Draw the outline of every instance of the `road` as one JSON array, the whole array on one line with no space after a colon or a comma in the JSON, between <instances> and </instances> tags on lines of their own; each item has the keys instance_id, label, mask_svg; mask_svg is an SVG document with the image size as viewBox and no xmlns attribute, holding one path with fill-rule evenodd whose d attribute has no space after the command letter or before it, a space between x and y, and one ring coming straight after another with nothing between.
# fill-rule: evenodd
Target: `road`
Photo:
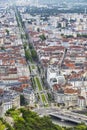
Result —
<instances>
[{"instance_id":1,"label":"road","mask_svg":"<svg viewBox=\"0 0 87 130\"><path fill-rule=\"evenodd\" d=\"M32 76L34 80L35 80L37 92L35 92L39 95L40 99L39 105L42 106L49 104L48 103L46 91L45 92L43 86L40 76L39 72L38 74L37 66L33 61L33 65L29 60L28 64L30 68L30 72L31 78ZM26 38L22 38L22 40L23 44L27 43L27 48L30 52L31 55L31 52L29 48L29 43L31 43L30 37L26 28L26 26L23 28L20 18L19 12L18 11L16 7L15 8L15 12L18 22L19 26L20 34L26 36L26 33L28 37ZM34 66L35 68L36 69L33 68ZM41 90L40 88L41 85ZM37 80L36 78L37 76ZM37 81L38 78L38 82ZM39 84L37 83L39 82Z\"/></svg>"},{"instance_id":2,"label":"road","mask_svg":"<svg viewBox=\"0 0 87 130\"><path fill-rule=\"evenodd\" d=\"M37 92L35 93L38 93L41 101L41 103L38 103L43 106L48 104L48 102L46 92L43 87L43 85L38 71L37 66L34 62L34 64L29 63L29 64L31 71L32 76L33 74L33 78L36 84L36 88ZM38 81L37 82L37 80L38 80ZM39 82L39 83L38 84L38 82Z\"/></svg>"},{"instance_id":3,"label":"road","mask_svg":"<svg viewBox=\"0 0 87 130\"><path fill-rule=\"evenodd\" d=\"M29 40L30 39L26 38L26 30L24 26L23 28L22 21L20 19L21 16L19 15L20 13L17 8L18 7L14 6L15 15L19 26L20 36L22 36L22 38L21 39L23 44L27 43L25 44L27 44L27 48L29 51L31 55L31 52L29 48Z\"/></svg>"},{"instance_id":4,"label":"road","mask_svg":"<svg viewBox=\"0 0 87 130\"><path fill-rule=\"evenodd\" d=\"M45 116L49 115L53 117L55 117L59 119L73 122L78 124L81 123L85 123L87 126L87 116L80 114L67 110L54 107L48 107L50 108L46 108L34 109L35 113L36 111L40 116L44 116L47 115Z\"/></svg>"}]
</instances>

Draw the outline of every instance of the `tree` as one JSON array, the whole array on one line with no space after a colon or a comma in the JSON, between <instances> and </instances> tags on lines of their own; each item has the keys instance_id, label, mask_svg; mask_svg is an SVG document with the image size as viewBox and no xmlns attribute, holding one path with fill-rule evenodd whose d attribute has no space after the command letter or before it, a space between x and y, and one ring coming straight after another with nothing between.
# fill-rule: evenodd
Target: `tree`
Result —
<instances>
[{"instance_id":1,"label":"tree","mask_svg":"<svg viewBox=\"0 0 87 130\"><path fill-rule=\"evenodd\" d=\"M40 28L37 28L37 32L40 32Z\"/></svg>"},{"instance_id":2,"label":"tree","mask_svg":"<svg viewBox=\"0 0 87 130\"><path fill-rule=\"evenodd\" d=\"M24 46L24 50L28 49L27 48L27 44L26 43L22 46Z\"/></svg>"},{"instance_id":3,"label":"tree","mask_svg":"<svg viewBox=\"0 0 87 130\"><path fill-rule=\"evenodd\" d=\"M87 130L87 126L83 123L84 124L77 125L75 128L75 130Z\"/></svg>"},{"instance_id":4,"label":"tree","mask_svg":"<svg viewBox=\"0 0 87 130\"><path fill-rule=\"evenodd\" d=\"M11 127L8 123L5 122L6 130L15 130L15 129Z\"/></svg>"},{"instance_id":5,"label":"tree","mask_svg":"<svg viewBox=\"0 0 87 130\"><path fill-rule=\"evenodd\" d=\"M21 39L25 39L27 37L23 34L21 34Z\"/></svg>"},{"instance_id":6,"label":"tree","mask_svg":"<svg viewBox=\"0 0 87 130\"><path fill-rule=\"evenodd\" d=\"M87 34L77 34L77 37L86 38L87 38Z\"/></svg>"},{"instance_id":7,"label":"tree","mask_svg":"<svg viewBox=\"0 0 87 130\"><path fill-rule=\"evenodd\" d=\"M55 28L61 28L61 23L58 23L57 27Z\"/></svg>"},{"instance_id":8,"label":"tree","mask_svg":"<svg viewBox=\"0 0 87 130\"><path fill-rule=\"evenodd\" d=\"M37 60L38 59L37 52L33 49L32 48L31 53L33 60Z\"/></svg>"},{"instance_id":9,"label":"tree","mask_svg":"<svg viewBox=\"0 0 87 130\"><path fill-rule=\"evenodd\" d=\"M3 46L2 45L1 50L5 50L5 47Z\"/></svg>"},{"instance_id":10,"label":"tree","mask_svg":"<svg viewBox=\"0 0 87 130\"><path fill-rule=\"evenodd\" d=\"M7 36L9 36L9 31L10 30L6 29Z\"/></svg>"},{"instance_id":11,"label":"tree","mask_svg":"<svg viewBox=\"0 0 87 130\"><path fill-rule=\"evenodd\" d=\"M43 34L39 36L42 41L45 41L46 40L46 36Z\"/></svg>"},{"instance_id":12,"label":"tree","mask_svg":"<svg viewBox=\"0 0 87 130\"><path fill-rule=\"evenodd\" d=\"M33 49L33 47L32 43L29 43L29 48L32 49Z\"/></svg>"},{"instance_id":13,"label":"tree","mask_svg":"<svg viewBox=\"0 0 87 130\"><path fill-rule=\"evenodd\" d=\"M66 35L66 38L73 38L73 35Z\"/></svg>"},{"instance_id":14,"label":"tree","mask_svg":"<svg viewBox=\"0 0 87 130\"><path fill-rule=\"evenodd\" d=\"M30 53L29 50L25 50L25 56L27 61L30 60L28 61L32 61L32 58Z\"/></svg>"},{"instance_id":15,"label":"tree","mask_svg":"<svg viewBox=\"0 0 87 130\"><path fill-rule=\"evenodd\" d=\"M20 105L22 106L26 106L27 104L27 102L24 96L25 95L20 95Z\"/></svg>"},{"instance_id":16,"label":"tree","mask_svg":"<svg viewBox=\"0 0 87 130\"><path fill-rule=\"evenodd\" d=\"M5 130L5 126L0 120L0 130Z\"/></svg>"}]
</instances>

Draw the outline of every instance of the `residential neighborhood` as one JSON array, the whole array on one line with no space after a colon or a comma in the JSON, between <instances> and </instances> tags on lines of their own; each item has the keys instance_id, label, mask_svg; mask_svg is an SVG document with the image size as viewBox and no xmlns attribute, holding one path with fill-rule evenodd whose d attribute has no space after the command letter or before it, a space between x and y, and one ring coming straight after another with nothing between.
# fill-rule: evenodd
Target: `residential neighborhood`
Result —
<instances>
[{"instance_id":1,"label":"residential neighborhood","mask_svg":"<svg viewBox=\"0 0 87 130\"><path fill-rule=\"evenodd\" d=\"M49 87L52 91L54 94L54 98L55 102L59 104L63 104L67 107L76 107L85 108L87 104L87 53L87 15L86 13L82 14L76 14L78 13L70 14L71 13L63 14L63 13L56 16L50 16L48 17L37 15L34 17L30 14L28 14L22 7L21 12L21 14L23 21L27 21L25 24L30 37L32 43L37 53L39 61L44 71L43 76L46 77L47 82Z\"/></svg>"},{"instance_id":2,"label":"residential neighborhood","mask_svg":"<svg viewBox=\"0 0 87 130\"><path fill-rule=\"evenodd\" d=\"M26 94L25 89L27 89L30 94L29 95L32 95L32 99L31 96L30 97L28 103L33 102L35 102L35 97L31 88L30 81L30 74L28 66L25 58L25 54L23 45L20 34L15 15L15 12L11 9L6 12L6 9L1 9L2 12L0 16L0 113L2 113L2 115L0 114L1 117L7 110L13 108L13 107L20 108L20 94L24 93L24 97Z\"/></svg>"},{"instance_id":3,"label":"residential neighborhood","mask_svg":"<svg viewBox=\"0 0 87 130\"><path fill-rule=\"evenodd\" d=\"M17 118L24 122L23 114L28 114L29 110L36 112L40 117L50 116L46 118L51 118L52 122L54 119L60 120L65 127L64 123L69 122L75 125L76 124L85 123L87 126L87 121L86 117L87 113L87 16L86 5L81 3L82 4L81 13L78 5L77 7L78 3L75 3L76 9L74 13L74 7L67 5L63 2L60 2L60 5L50 4L39 4L38 0L34 3L30 1L26 0L26 2L23 0L21 1L17 0L14 2L10 0L8 5L7 1L3 7L3 0L0 4L0 118L3 118L9 122L7 118L11 118L10 121L14 118L14 122L8 123L12 126L16 119L10 115L17 112ZM85 113L83 116L80 114ZM71 12L69 10L70 8Z\"/></svg>"}]
</instances>

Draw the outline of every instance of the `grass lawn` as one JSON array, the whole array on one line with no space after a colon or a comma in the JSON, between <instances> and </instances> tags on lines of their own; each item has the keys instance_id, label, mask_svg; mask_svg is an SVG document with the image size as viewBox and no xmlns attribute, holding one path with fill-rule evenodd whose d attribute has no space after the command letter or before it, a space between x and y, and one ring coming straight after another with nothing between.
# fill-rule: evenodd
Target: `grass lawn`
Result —
<instances>
[{"instance_id":1,"label":"grass lawn","mask_svg":"<svg viewBox=\"0 0 87 130\"><path fill-rule=\"evenodd\" d=\"M38 86L39 91L42 91L42 87L40 81L38 77L35 77L36 86L37 84Z\"/></svg>"},{"instance_id":2,"label":"grass lawn","mask_svg":"<svg viewBox=\"0 0 87 130\"><path fill-rule=\"evenodd\" d=\"M32 65L32 69L35 69L35 67L36 66Z\"/></svg>"},{"instance_id":3,"label":"grass lawn","mask_svg":"<svg viewBox=\"0 0 87 130\"><path fill-rule=\"evenodd\" d=\"M44 94L41 95L41 96L44 103L47 103L46 98Z\"/></svg>"}]
</instances>

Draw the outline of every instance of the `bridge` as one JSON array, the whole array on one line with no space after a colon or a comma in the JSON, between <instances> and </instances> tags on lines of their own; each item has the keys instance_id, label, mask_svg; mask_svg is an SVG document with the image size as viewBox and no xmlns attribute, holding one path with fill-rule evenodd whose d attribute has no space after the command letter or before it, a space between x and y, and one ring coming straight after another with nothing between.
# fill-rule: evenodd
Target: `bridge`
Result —
<instances>
[{"instance_id":1,"label":"bridge","mask_svg":"<svg viewBox=\"0 0 87 130\"><path fill-rule=\"evenodd\" d=\"M43 108L41 109L42 108L39 109L34 111L36 112L41 116L47 115L52 117L58 119L65 121L67 121L78 124L81 123L85 123L87 126L87 116L73 112L72 112L68 110L64 110L56 108Z\"/></svg>"},{"instance_id":2,"label":"bridge","mask_svg":"<svg viewBox=\"0 0 87 130\"><path fill-rule=\"evenodd\" d=\"M63 120L63 121L67 121L72 122L78 124L83 122L80 118L75 117L68 115L66 115L58 113L54 113L50 114L51 117L55 117L57 120L57 118ZM84 122L84 123L85 123L86 122Z\"/></svg>"}]
</instances>

